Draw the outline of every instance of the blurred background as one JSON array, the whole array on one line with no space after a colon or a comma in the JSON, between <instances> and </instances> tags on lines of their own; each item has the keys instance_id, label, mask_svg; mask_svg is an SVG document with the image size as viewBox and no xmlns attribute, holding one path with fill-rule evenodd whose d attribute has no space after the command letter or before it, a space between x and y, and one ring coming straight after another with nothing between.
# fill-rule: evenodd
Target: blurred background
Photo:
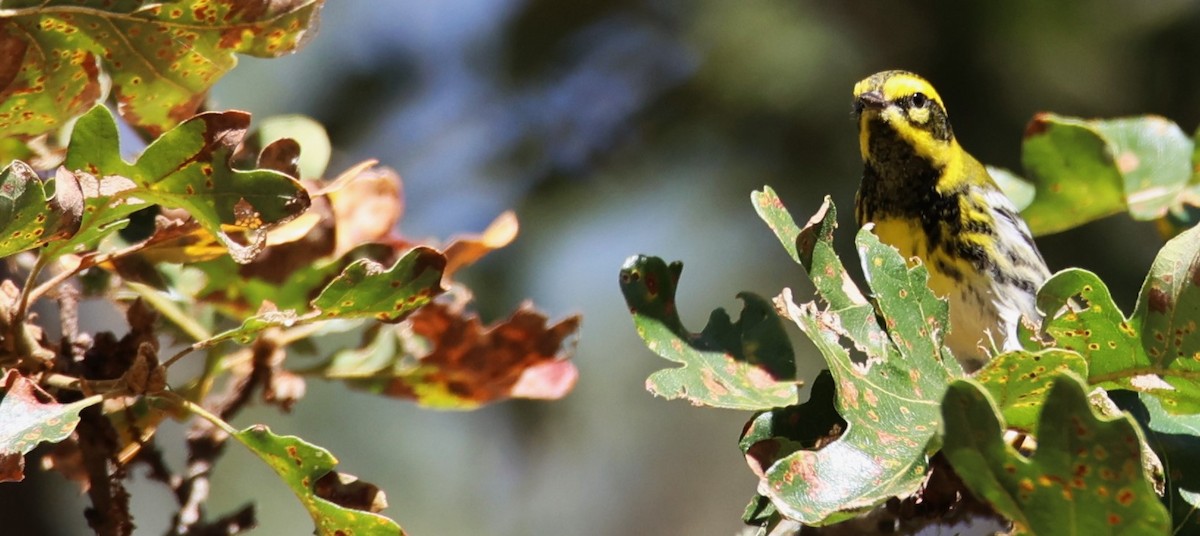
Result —
<instances>
[{"instance_id":1,"label":"blurred background","mask_svg":"<svg viewBox=\"0 0 1200 536\"><path fill-rule=\"evenodd\" d=\"M436 412L315 382L290 416L259 408L241 415L234 426L265 422L277 432L299 435L337 455L340 469L376 483L388 493L388 514L414 535L640 534L733 535L756 484L736 445L748 413L690 407L686 402L657 400L644 389L645 376L670 364L648 351L636 334L617 286L617 272L625 257L642 252L685 262L678 300L687 327L698 332L714 307L739 311L738 290L772 296L785 286L810 296L806 278L756 216L748 199L751 191L771 184L801 222L830 194L841 210L843 252L852 256L852 203L861 170L850 108L851 85L875 71L899 67L922 73L939 88L961 143L986 163L1020 171L1020 144L1025 123L1039 110L1086 117L1162 113L1191 134L1200 120L1200 4L1192 1L948 3L678 0L360 0L327 4L319 35L297 55L271 60L245 58L212 92L211 107L247 109L257 117L302 113L325 123L336 149L330 174L371 157L398 170L406 182L405 235L440 239L481 230L502 211L514 208L523 226L516 242L465 273L485 321L502 318L528 297L553 318L581 312L585 320L575 359L582 373L575 391L560 402L507 402L469 413ZM1038 241L1052 270L1079 265L1100 273L1124 309L1131 310L1141 280L1161 242L1151 227L1120 216ZM232 445L215 476L209 515L221 515L252 499L259 504L260 534L309 534L312 522L284 485L252 456ZM31 487L45 534L87 534L78 490L58 475L31 471ZM174 503L161 487L139 477L131 489L140 534L162 534ZM796 329L794 337L801 368L811 374L821 359ZM182 445L180 426L166 426L160 445Z\"/></svg>"}]
</instances>

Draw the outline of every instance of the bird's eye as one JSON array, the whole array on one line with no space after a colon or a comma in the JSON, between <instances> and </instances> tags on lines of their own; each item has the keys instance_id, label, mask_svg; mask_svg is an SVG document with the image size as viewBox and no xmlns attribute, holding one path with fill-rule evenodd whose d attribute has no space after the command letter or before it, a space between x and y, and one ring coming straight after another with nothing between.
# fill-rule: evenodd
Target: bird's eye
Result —
<instances>
[{"instance_id":1,"label":"bird's eye","mask_svg":"<svg viewBox=\"0 0 1200 536\"><path fill-rule=\"evenodd\" d=\"M928 97L922 93L918 92L913 94L910 98L911 106L915 108L923 108L927 106L929 102Z\"/></svg>"}]
</instances>

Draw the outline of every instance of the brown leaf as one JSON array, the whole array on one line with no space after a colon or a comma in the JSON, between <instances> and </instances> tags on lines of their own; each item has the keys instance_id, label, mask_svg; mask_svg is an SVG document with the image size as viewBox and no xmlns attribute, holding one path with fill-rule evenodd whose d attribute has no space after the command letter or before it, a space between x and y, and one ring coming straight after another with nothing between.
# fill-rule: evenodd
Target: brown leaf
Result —
<instances>
[{"instance_id":1,"label":"brown leaf","mask_svg":"<svg viewBox=\"0 0 1200 536\"><path fill-rule=\"evenodd\" d=\"M542 398L558 398L565 395L573 386L577 373L573 364L567 360L572 350L563 346L577 332L581 320L578 315L549 326L545 316L525 304L506 320L485 328L475 314L464 314L439 303L433 303L417 311L408 321L412 332L427 339L432 347L430 353L420 359L419 374L394 379L387 385L386 394L421 400L423 390L433 387L458 401L453 405L470 406L513 397Z\"/></svg>"},{"instance_id":2,"label":"brown leaf","mask_svg":"<svg viewBox=\"0 0 1200 536\"><path fill-rule=\"evenodd\" d=\"M345 508L378 513L387 507L386 497L383 491L373 484L359 480L356 476L335 471L330 471L316 481L313 491L315 495Z\"/></svg>"},{"instance_id":3,"label":"brown leaf","mask_svg":"<svg viewBox=\"0 0 1200 536\"><path fill-rule=\"evenodd\" d=\"M399 175L392 169L385 167L373 167L365 169L339 189L328 193L331 204L336 232L336 245L333 256L339 256L363 243L384 241L392 232L403 213L402 183Z\"/></svg>"},{"instance_id":4,"label":"brown leaf","mask_svg":"<svg viewBox=\"0 0 1200 536\"><path fill-rule=\"evenodd\" d=\"M461 267L474 263L491 251L507 246L516 238L519 226L516 216L512 211L506 211L494 220L482 234L465 236L457 238L447 246L444 253L447 258L445 277L448 278Z\"/></svg>"},{"instance_id":5,"label":"brown leaf","mask_svg":"<svg viewBox=\"0 0 1200 536\"><path fill-rule=\"evenodd\" d=\"M56 171L54 183L55 187L55 192L51 202L56 207L56 211L61 214L58 228L54 230L54 236L61 238L72 236L78 231L82 220L84 205L84 197L80 183L76 176L65 168L59 167Z\"/></svg>"},{"instance_id":6,"label":"brown leaf","mask_svg":"<svg viewBox=\"0 0 1200 536\"><path fill-rule=\"evenodd\" d=\"M282 138L267 145L260 153L257 160L257 167L279 171L295 178L300 178L299 165L301 146L296 140L289 138Z\"/></svg>"}]
</instances>

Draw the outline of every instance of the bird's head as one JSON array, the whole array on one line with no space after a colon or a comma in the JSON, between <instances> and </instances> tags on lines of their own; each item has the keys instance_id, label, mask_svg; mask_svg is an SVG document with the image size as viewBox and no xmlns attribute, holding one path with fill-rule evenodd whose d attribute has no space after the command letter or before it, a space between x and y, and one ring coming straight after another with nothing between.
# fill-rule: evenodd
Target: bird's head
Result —
<instances>
[{"instance_id":1,"label":"bird's head","mask_svg":"<svg viewBox=\"0 0 1200 536\"><path fill-rule=\"evenodd\" d=\"M860 137L860 148L864 161L872 160L872 144L882 141L872 138L883 135L901 143L888 143L889 152L897 146L908 146L916 156L931 162L940 162L955 142L944 104L934 87L922 77L906 71L892 70L876 73L855 84L853 94L853 112L858 125Z\"/></svg>"}]
</instances>

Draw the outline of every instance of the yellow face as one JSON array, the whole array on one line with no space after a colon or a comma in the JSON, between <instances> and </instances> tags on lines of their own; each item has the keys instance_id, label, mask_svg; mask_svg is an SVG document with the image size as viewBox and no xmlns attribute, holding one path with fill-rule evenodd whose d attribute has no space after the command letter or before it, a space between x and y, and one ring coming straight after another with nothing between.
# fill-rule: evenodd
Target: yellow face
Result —
<instances>
[{"instance_id":1,"label":"yellow face","mask_svg":"<svg viewBox=\"0 0 1200 536\"><path fill-rule=\"evenodd\" d=\"M859 123L860 135L860 150L864 159L868 159L870 142L868 125L872 122L879 121L887 125L919 155L935 162L943 162L947 153L946 148L954 145L954 141L941 97L929 82L914 73L893 70L877 73L858 82L854 88L854 109Z\"/></svg>"}]
</instances>

